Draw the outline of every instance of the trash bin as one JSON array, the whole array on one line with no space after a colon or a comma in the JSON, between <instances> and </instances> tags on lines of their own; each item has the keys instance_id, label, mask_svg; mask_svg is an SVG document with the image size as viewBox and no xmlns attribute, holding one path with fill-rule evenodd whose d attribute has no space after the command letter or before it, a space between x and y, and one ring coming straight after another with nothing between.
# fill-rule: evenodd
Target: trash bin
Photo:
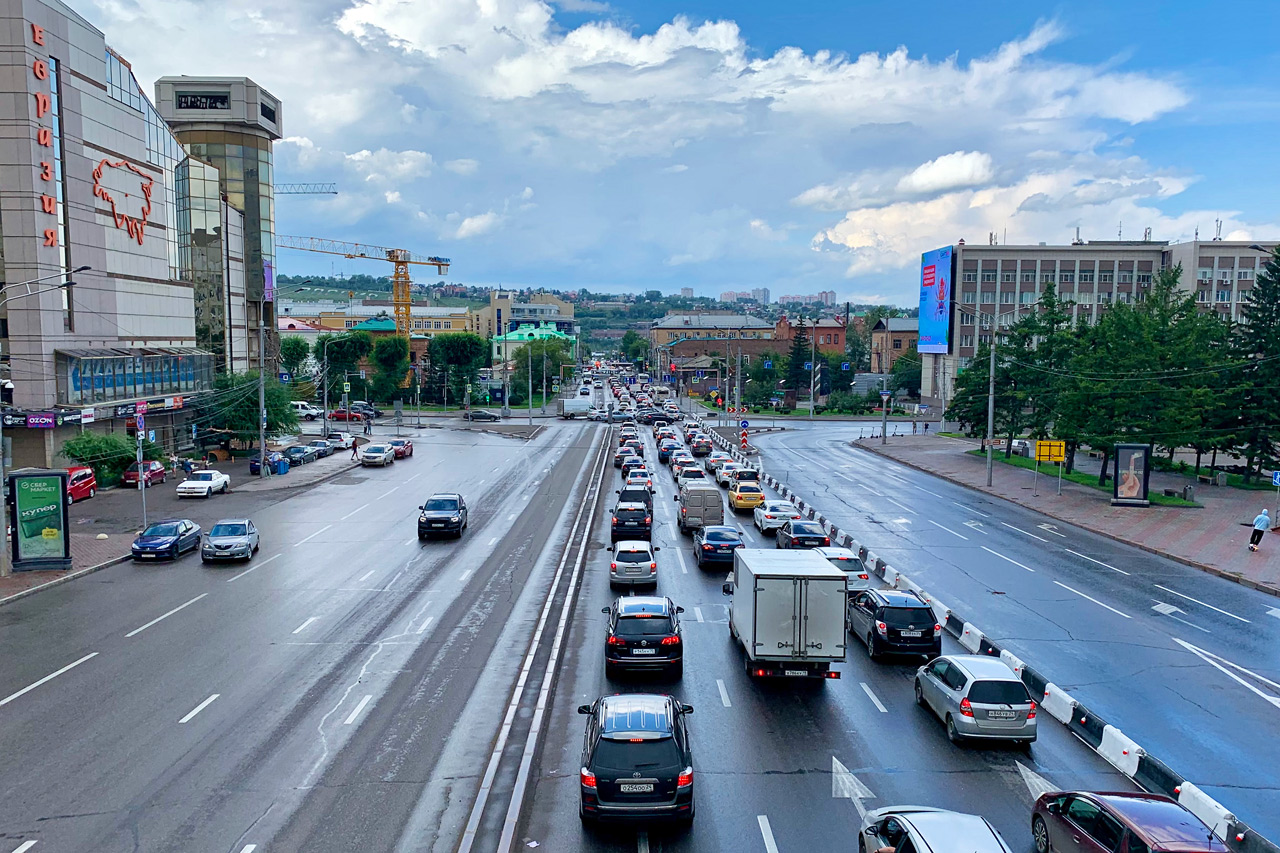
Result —
<instances>
[{"instance_id":1,"label":"trash bin","mask_svg":"<svg viewBox=\"0 0 1280 853\"><path fill-rule=\"evenodd\" d=\"M282 457L271 462L271 470L273 474L280 475L286 474L289 470L290 465L287 458Z\"/></svg>"},{"instance_id":2,"label":"trash bin","mask_svg":"<svg viewBox=\"0 0 1280 853\"><path fill-rule=\"evenodd\" d=\"M1183 494L1182 496L1184 500L1194 502L1195 498L1195 484L1186 484L1183 488Z\"/></svg>"}]
</instances>

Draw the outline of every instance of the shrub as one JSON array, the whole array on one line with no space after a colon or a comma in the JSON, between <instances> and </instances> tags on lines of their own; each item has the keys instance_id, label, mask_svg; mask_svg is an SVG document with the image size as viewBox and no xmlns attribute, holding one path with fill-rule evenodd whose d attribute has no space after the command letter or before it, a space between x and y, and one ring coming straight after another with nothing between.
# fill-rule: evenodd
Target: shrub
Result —
<instances>
[{"instance_id":1,"label":"shrub","mask_svg":"<svg viewBox=\"0 0 1280 853\"><path fill-rule=\"evenodd\" d=\"M100 488L117 484L126 468L136 461L136 441L121 433L99 433L87 431L65 442L60 453L76 463L92 467ZM159 445L148 441L143 441L143 458L149 460L161 459L163 453Z\"/></svg>"}]
</instances>

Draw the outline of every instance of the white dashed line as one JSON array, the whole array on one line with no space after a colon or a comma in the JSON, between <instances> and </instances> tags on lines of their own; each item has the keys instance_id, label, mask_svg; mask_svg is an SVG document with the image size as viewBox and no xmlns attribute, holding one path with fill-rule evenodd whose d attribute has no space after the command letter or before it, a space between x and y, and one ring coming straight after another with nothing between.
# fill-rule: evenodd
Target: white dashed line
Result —
<instances>
[{"instance_id":1,"label":"white dashed line","mask_svg":"<svg viewBox=\"0 0 1280 853\"><path fill-rule=\"evenodd\" d=\"M366 503L348 513L339 520L345 520L349 518L358 513L364 509L368 507L369 503Z\"/></svg>"},{"instance_id":2,"label":"white dashed line","mask_svg":"<svg viewBox=\"0 0 1280 853\"><path fill-rule=\"evenodd\" d=\"M940 494L924 488L917 485L915 488L919 490L943 499L947 497Z\"/></svg>"},{"instance_id":3,"label":"white dashed line","mask_svg":"<svg viewBox=\"0 0 1280 853\"><path fill-rule=\"evenodd\" d=\"M492 537L488 544L488 547L492 547L494 545L498 542L499 537Z\"/></svg>"},{"instance_id":4,"label":"white dashed line","mask_svg":"<svg viewBox=\"0 0 1280 853\"><path fill-rule=\"evenodd\" d=\"M1070 549L1064 549L1066 551L1084 559L1112 570L1127 576L1131 574L1130 573L1075 551Z\"/></svg>"},{"instance_id":5,"label":"white dashed line","mask_svg":"<svg viewBox=\"0 0 1280 853\"><path fill-rule=\"evenodd\" d=\"M15 849L12 853L25 853L35 846L39 842L36 840L28 840Z\"/></svg>"},{"instance_id":6,"label":"white dashed line","mask_svg":"<svg viewBox=\"0 0 1280 853\"><path fill-rule=\"evenodd\" d=\"M253 853L257 848L257 844L246 844L238 853Z\"/></svg>"},{"instance_id":7,"label":"white dashed line","mask_svg":"<svg viewBox=\"0 0 1280 853\"><path fill-rule=\"evenodd\" d=\"M513 513L508 516L507 520L510 521L514 520L516 518L516 514Z\"/></svg>"},{"instance_id":8,"label":"white dashed line","mask_svg":"<svg viewBox=\"0 0 1280 853\"><path fill-rule=\"evenodd\" d=\"M333 525L326 525L326 526L317 531L294 544L294 548L300 545L328 530Z\"/></svg>"},{"instance_id":9,"label":"white dashed line","mask_svg":"<svg viewBox=\"0 0 1280 853\"><path fill-rule=\"evenodd\" d=\"M882 703L866 682L860 682L861 686L864 691L878 710L882 713L887 713L887 709Z\"/></svg>"},{"instance_id":10,"label":"white dashed line","mask_svg":"<svg viewBox=\"0 0 1280 853\"><path fill-rule=\"evenodd\" d=\"M1155 584L1156 587L1185 599L1201 605L1210 609L1246 623L1251 624L1249 620L1184 594L1159 584Z\"/></svg>"},{"instance_id":11,"label":"white dashed line","mask_svg":"<svg viewBox=\"0 0 1280 853\"><path fill-rule=\"evenodd\" d=\"M420 476L421 476L421 472L420 472L408 478L403 482L406 483L410 482Z\"/></svg>"},{"instance_id":12,"label":"white dashed line","mask_svg":"<svg viewBox=\"0 0 1280 853\"><path fill-rule=\"evenodd\" d=\"M685 561L684 556L682 551L677 550L676 554L681 570L682 574L687 574L688 572Z\"/></svg>"},{"instance_id":13,"label":"white dashed line","mask_svg":"<svg viewBox=\"0 0 1280 853\"><path fill-rule=\"evenodd\" d=\"M773 835L768 818L764 815L758 815L757 820L767 853L778 853L778 848Z\"/></svg>"},{"instance_id":14,"label":"white dashed line","mask_svg":"<svg viewBox=\"0 0 1280 853\"><path fill-rule=\"evenodd\" d=\"M930 519L925 519L931 524L963 540L969 541L967 537L953 530Z\"/></svg>"},{"instance_id":15,"label":"white dashed line","mask_svg":"<svg viewBox=\"0 0 1280 853\"><path fill-rule=\"evenodd\" d=\"M221 695L216 693L211 695L178 721L179 724L184 724L188 722L216 700Z\"/></svg>"},{"instance_id":16,"label":"white dashed line","mask_svg":"<svg viewBox=\"0 0 1280 853\"><path fill-rule=\"evenodd\" d=\"M1024 569L1029 572L1034 572L1035 570L1023 564L985 546L980 546L984 550L1019 567Z\"/></svg>"},{"instance_id":17,"label":"white dashed line","mask_svg":"<svg viewBox=\"0 0 1280 853\"><path fill-rule=\"evenodd\" d=\"M1015 526L1002 521L1001 524L1009 528L1043 542L1049 541L1045 539Z\"/></svg>"},{"instance_id":18,"label":"white dashed line","mask_svg":"<svg viewBox=\"0 0 1280 853\"><path fill-rule=\"evenodd\" d=\"M717 678L716 682L724 708L731 707L731 703L728 695L726 686L723 680Z\"/></svg>"},{"instance_id":19,"label":"white dashed line","mask_svg":"<svg viewBox=\"0 0 1280 853\"><path fill-rule=\"evenodd\" d=\"M699 623L704 622L704 619L702 611L700 607L695 607L693 608L696 619Z\"/></svg>"},{"instance_id":20,"label":"white dashed line","mask_svg":"<svg viewBox=\"0 0 1280 853\"><path fill-rule=\"evenodd\" d=\"M130 632L125 635L126 638L130 638L153 626L163 620L207 596L209 593L203 593L155 619Z\"/></svg>"},{"instance_id":21,"label":"white dashed line","mask_svg":"<svg viewBox=\"0 0 1280 853\"><path fill-rule=\"evenodd\" d=\"M3 706L44 684L98 655L98 652L90 653L68 665L42 678L22 689L12 694L0 701L0 706Z\"/></svg>"},{"instance_id":22,"label":"white dashed line","mask_svg":"<svg viewBox=\"0 0 1280 853\"><path fill-rule=\"evenodd\" d=\"M262 560L256 564L232 577L226 580L227 583L233 582L268 563L280 556L281 555L277 554Z\"/></svg>"},{"instance_id":23,"label":"white dashed line","mask_svg":"<svg viewBox=\"0 0 1280 853\"><path fill-rule=\"evenodd\" d=\"M953 504L985 518L989 518L990 515L961 503L955 501L951 501Z\"/></svg>"},{"instance_id":24,"label":"white dashed line","mask_svg":"<svg viewBox=\"0 0 1280 853\"><path fill-rule=\"evenodd\" d=\"M291 633L295 635L301 632L314 622L318 621L318 617L309 617Z\"/></svg>"},{"instance_id":25,"label":"white dashed line","mask_svg":"<svg viewBox=\"0 0 1280 853\"><path fill-rule=\"evenodd\" d=\"M386 497L398 490L399 486L392 488L386 492L379 496L378 501Z\"/></svg>"},{"instance_id":26,"label":"white dashed line","mask_svg":"<svg viewBox=\"0 0 1280 853\"><path fill-rule=\"evenodd\" d=\"M459 577L459 583L465 583L472 573L472 569L468 569L463 572Z\"/></svg>"},{"instance_id":27,"label":"white dashed line","mask_svg":"<svg viewBox=\"0 0 1280 853\"><path fill-rule=\"evenodd\" d=\"M372 699L372 695L365 695L344 722L344 725L352 725L356 719Z\"/></svg>"},{"instance_id":28,"label":"white dashed line","mask_svg":"<svg viewBox=\"0 0 1280 853\"><path fill-rule=\"evenodd\" d=\"M1132 618L1128 615L1086 594L1055 580L1055 584L1071 592L1113 612L1127 619Z\"/></svg>"},{"instance_id":29,"label":"white dashed line","mask_svg":"<svg viewBox=\"0 0 1280 853\"><path fill-rule=\"evenodd\" d=\"M896 501L891 498L886 497L885 500L897 506L905 511L913 514L917 514L916 511Z\"/></svg>"},{"instance_id":30,"label":"white dashed line","mask_svg":"<svg viewBox=\"0 0 1280 853\"><path fill-rule=\"evenodd\" d=\"M363 582L374 574L376 570L370 570L362 576L355 582L359 583Z\"/></svg>"},{"instance_id":31,"label":"white dashed line","mask_svg":"<svg viewBox=\"0 0 1280 853\"><path fill-rule=\"evenodd\" d=\"M415 632L417 634L422 634L427 630L434 621L435 617L429 616L423 622Z\"/></svg>"},{"instance_id":32,"label":"white dashed line","mask_svg":"<svg viewBox=\"0 0 1280 853\"><path fill-rule=\"evenodd\" d=\"M383 591L389 590L394 584L404 573L403 571L399 571L383 589Z\"/></svg>"}]
</instances>

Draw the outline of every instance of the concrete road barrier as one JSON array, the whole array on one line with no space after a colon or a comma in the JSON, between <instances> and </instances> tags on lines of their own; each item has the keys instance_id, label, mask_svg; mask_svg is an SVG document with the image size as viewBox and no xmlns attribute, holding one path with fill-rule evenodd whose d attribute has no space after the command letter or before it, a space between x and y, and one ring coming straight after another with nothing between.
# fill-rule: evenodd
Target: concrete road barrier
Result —
<instances>
[{"instance_id":1,"label":"concrete road barrier","mask_svg":"<svg viewBox=\"0 0 1280 853\"><path fill-rule=\"evenodd\" d=\"M977 654L980 650L984 636L983 632L971 623L965 621L961 635L958 638L959 643L972 653Z\"/></svg>"},{"instance_id":2,"label":"concrete road barrier","mask_svg":"<svg viewBox=\"0 0 1280 853\"><path fill-rule=\"evenodd\" d=\"M1231 824L1236 823L1235 817L1223 806L1211 798L1191 782L1184 781L1179 789L1177 801L1194 814L1212 829L1220 837L1229 837Z\"/></svg>"},{"instance_id":3,"label":"concrete road barrier","mask_svg":"<svg viewBox=\"0 0 1280 853\"><path fill-rule=\"evenodd\" d=\"M1127 776L1133 778L1137 772L1140 756L1146 754L1144 750L1134 741L1114 726L1107 725L1104 729L1101 743L1098 750L1099 754Z\"/></svg>"}]
</instances>

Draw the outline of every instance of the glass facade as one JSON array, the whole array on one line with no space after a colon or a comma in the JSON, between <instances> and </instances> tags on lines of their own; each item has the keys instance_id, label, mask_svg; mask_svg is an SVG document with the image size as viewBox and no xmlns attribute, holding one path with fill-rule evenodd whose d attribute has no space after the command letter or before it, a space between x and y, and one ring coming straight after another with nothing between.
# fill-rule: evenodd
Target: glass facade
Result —
<instances>
[{"instance_id":1,"label":"glass facade","mask_svg":"<svg viewBox=\"0 0 1280 853\"><path fill-rule=\"evenodd\" d=\"M191 394L212 388L215 365L213 355L195 350L87 350L55 352L55 367L58 405L81 405L115 402L160 395L176 395Z\"/></svg>"},{"instance_id":2,"label":"glass facade","mask_svg":"<svg viewBox=\"0 0 1280 853\"><path fill-rule=\"evenodd\" d=\"M65 274L70 268L70 249L67 231L67 213L63 148L60 82L60 68L57 60L50 56L47 60L49 71L52 157L54 170L54 190L57 243L61 254L61 271ZM74 331L73 301L70 286L61 290L64 331Z\"/></svg>"},{"instance_id":3,"label":"glass facade","mask_svg":"<svg viewBox=\"0 0 1280 853\"><path fill-rule=\"evenodd\" d=\"M194 158L188 158L177 168L178 228L179 262L189 280L193 282L196 341L199 347L214 353L220 370L227 364L227 313L225 251L219 171L215 167Z\"/></svg>"}]
</instances>

